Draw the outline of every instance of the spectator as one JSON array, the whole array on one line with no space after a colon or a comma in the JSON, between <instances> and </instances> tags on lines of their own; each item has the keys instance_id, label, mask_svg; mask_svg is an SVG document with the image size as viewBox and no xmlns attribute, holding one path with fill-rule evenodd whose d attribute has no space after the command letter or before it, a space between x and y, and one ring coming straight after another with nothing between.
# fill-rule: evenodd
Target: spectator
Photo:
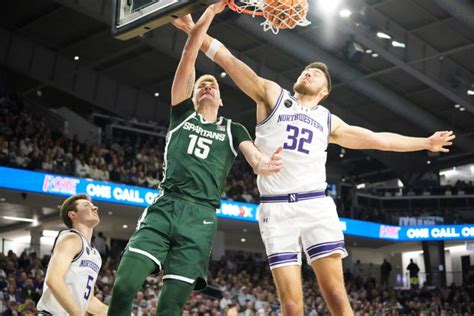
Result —
<instances>
[{"instance_id":1,"label":"spectator","mask_svg":"<svg viewBox=\"0 0 474 316\"><path fill-rule=\"evenodd\" d=\"M223 294L223 296L220 301L220 309L223 310L230 304L232 303L232 301L230 297L230 292L226 291Z\"/></svg>"},{"instance_id":2,"label":"spectator","mask_svg":"<svg viewBox=\"0 0 474 316\"><path fill-rule=\"evenodd\" d=\"M384 287L388 287L390 275L392 268L391 264L388 262L386 258L385 257L381 266L381 286Z\"/></svg>"},{"instance_id":3,"label":"spectator","mask_svg":"<svg viewBox=\"0 0 474 316\"><path fill-rule=\"evenodd\" d=\"M411 288L417 289L419 286L419 281L418 274L420 270L418 266L413 260L414 259L410 259L410 263L407 267L408 272L409 270L410 284Z\"/></svg>"},{"instance_id":4,"label":"spectator","mask_svg":"<svg viewBox=\"0 0 474 316\"><path fill-rule=\"evenodd\" d=\"M99 232L98 235L99 236L95 239L94 244L95 248L99 251L103 263L107 262L108 256L108 250L107 241L102 232Z\"/></svg>"}]
</instances>

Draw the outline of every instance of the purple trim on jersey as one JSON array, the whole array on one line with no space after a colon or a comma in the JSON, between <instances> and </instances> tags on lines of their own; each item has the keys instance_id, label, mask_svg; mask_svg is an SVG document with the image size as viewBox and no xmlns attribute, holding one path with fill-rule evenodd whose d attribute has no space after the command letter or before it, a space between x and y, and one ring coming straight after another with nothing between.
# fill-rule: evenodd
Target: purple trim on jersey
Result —
<instances>
[{"instance_id":1,"label":"purple trim on jersey","mask_svg":"<svg viewBox=\"0 0 474 316\"><path fill-rule=\"evenodd\" d=\"M328 110L328 119L327 123L328 127L328 143L329 145L329 141L331 134L331 124L332 120L331 113L328 109L327 112Z\"/></svg>"},{"instance_id":2,"label":"purple trim on jersey","mask_svg":"<svg viewBox=\"0 0 474 316\"><path fill-rule=\"evenodd\" d=\"M265 195L260 197L260 202L263 203L274 203L285 202L292 203L297 202L303 200L307 200L317 198L325 197L326 195L325 191L311 191L313 192L293 193L281 195Z\"/></svg>"},{"instance_id":3,"label":"purple trim on jersey","mask_svg":"<svg viewBox=\"0 0 474 316\"><path fill-rule=\"evenodd\" d=\"M344 252L346 251L345 247L339 247L325 251L323 251L317 254L310 256L310 259L314 259L325 255L329 255L333 253L340 252Z\"/></svg>"},{"instance_id":4,"label":"purple trim on jersey","mask_svg":"<svg viewBox=\"0 0 474 316\"><path fill-rule=\"evenodd\" d=\"M286 252L282 253L278 253L268 256L268 261L270 266L276 265L289 262L298 262L298 254L293 252Z\"/></svg>"},{"instance_id":5,"label":"purple trim on jersey","mask_svg":"<svg viewBox=\"0 0 474 316\"><path fill-rule=\"evenodd\" d=\"M256 125L257 127L262 125L266 123L274 114L279 106L285 91L286 90L282 89L280 94L274 107L272 111L268 117L261 122Z\"/></svg>"},{"instance_id":6,"label":"purple trim on jersey","mask_svg":"<svg viewBox=\"0 0 474 316\"><path fill-rule=\"evenodd\" d=\"M340 243L345 241L343 240L336 240L338 241L333 241L320 243L313 245L307 248L307 251L309 251L316 247L318 247L326 245L330 245Z\"/></svg>"},{"instance_id":7,"label":"purple trim on jersey","mask_svg":"<svg viewBox=\"0 0 474 316\"><path fill-rule=\"evenodd\" d=\"M82 254L84 251L84 243L81 233L76 230L71 228L67 228L59 231L54 241L53 246L51 250L51 254L53 254L56 244L62 232L66 231L71 232L76 234L80 237L82 245L82 248L80 252L75 255L71 262L75 262Z\"/></svg>"},{"instance_id":8,"label":"purple trim on jersey","mask_svg":"<svg viewBox=\"0 0 474 316\"><path fill-rule=\"evenodd\" d=\"M334 242L331 242L314 245L308 248L307 249L308 256L311 258L336 251L336 250L340 250L344 251L345 249L345 245L344 241L338 241Z\"/></svg>"}]
</instances>

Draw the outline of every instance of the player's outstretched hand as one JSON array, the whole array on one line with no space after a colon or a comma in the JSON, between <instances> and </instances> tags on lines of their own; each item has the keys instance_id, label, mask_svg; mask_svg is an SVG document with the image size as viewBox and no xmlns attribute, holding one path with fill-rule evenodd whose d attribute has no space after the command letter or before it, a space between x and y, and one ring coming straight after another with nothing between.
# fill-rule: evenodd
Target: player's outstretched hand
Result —
<instances>
[{"instance_id":1,"label":"player's outstretched hand","mask_svg":"<svg viewBox=\"0 0 474 316\"><path fill-rule=\"evenodd\" d=\"M195 24L191 15L192 14L188 14L175 20L171 22L172 25L188 34L190 33L193 28L194 28Z\"/></svg>"},{"instance_id":2,"label":"player's outstretched hand","mask_svg":"<svg viewBox=\"0 0 474 316\"><path fill-rule=\"evenodd\" d=\"M283 161L280 154L282 151L282 147L278 147L269 159L263 158L262 159L259 165L258 169L257 174L262 175L270 175L279 171L283 166Z\"/></svg>"},{"instance_id":3,"label":"player's outstretched hand","mask_svg":"<svg viewBox=\"0 0 474 316\"><path fill-rule=\"evenodd\" d=\"M222 0L218 2L209 6L208 9L208 10L212 10L215 14L219 14L220 13L224 10L226 6L228 1L226 0Z\"/></svg>"},{"instance_id":4,"label":"player's outstretched hand","mask_svg":"<svg viewBox=\"0 0 474 316\"><path fill-rule=\"evenodd\" d=\"M429 145L428 150L434 152L449 152L449 148L443 148L452 145L452 140L454 140L456 136L454 135L453 131L438 131L428 138L429 142Z\"/></svg>"}]
</instances>

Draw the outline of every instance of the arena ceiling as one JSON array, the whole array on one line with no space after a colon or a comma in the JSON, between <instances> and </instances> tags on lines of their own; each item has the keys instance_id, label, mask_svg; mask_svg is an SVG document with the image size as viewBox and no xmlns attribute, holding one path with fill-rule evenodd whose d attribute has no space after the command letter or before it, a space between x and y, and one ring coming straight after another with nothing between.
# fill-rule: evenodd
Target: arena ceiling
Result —
<instances>
[{"instance_id":1,"label":"arena ceiling","mask_svg":"<svg viewBox=\"0 0 474 316\"><path fill-rule=\"evenodd\" d=\"M474 97L466 92L474 89L474 4L467 0L341 0L335 14L329 16L317 0L310 0L310 26L274 35L262 31L257 20L230 12L219 15L210 29L210 34L218 38L238 56L264 77L277 81L289 90L303 67L316 59L327 63L332 73L334 87L331 97L323 104L347 122L380 131L387 131L416 136L427 136L437 130L454 130L458 137L451 153L440 155L423 152L407 154L347 151L342 159L340 147L331 146L328 155L329 177L333 181L344 178L354 183L399 177L405 182L414 183L425 173L456 165L474 162ZM167 120L172 78L185 40L185 35L167 25L148 33L142 37L123 42L112 37L110 31L112 0L18 0L5 2L0 16L0 60L14 86L24 95L55 107L66 104L85 114L93 107L125 117L135 116L139 119ZM222 114L243 122L252 130L255 123L255 108L253 102L241 93L228 78L221 78L221 88L225 104ZM219 75L221 70L205 58L199 58L197 72ZM344 6L353 12L349 18L343 19L336 13ZM379 38L377 32L391 35L391 40ZM405 48L393 47L392 40L405 44ZM357 44L365 52L352 55Z\"/></svg>"}]
</instances>

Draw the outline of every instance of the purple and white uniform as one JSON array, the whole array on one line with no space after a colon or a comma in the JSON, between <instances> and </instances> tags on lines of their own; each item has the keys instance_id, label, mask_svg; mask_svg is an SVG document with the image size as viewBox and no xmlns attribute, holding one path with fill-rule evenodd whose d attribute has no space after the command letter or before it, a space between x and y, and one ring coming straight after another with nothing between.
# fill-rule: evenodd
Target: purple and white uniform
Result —
<instances>
[{"instance_id":1,"label":"purple and white uniform","mask_svg":"<svg viewBox=\"0 0 474 316\"><path fill-rule=\"evenodd\" d=\"M256 127L256 145L264 155L270 156L279 145L283 147L282 157L284 164L280 172L270 176L258 176L257 183L261 198L259 217L259 226L271 268L301 264L301 248L303 247L309 262L339 252L343 257L347 256L344 244L344 238L334 202L331 197L326 197L326 163L328 142L331 130L331 112L319 104L311 108L299 105L297 100L283 89L271 114Z\"/></svg>"},{"instance_id":2,"label":"purple and white uniform","mask_svg":"<svg viewBox=\"0 0 474 316\"><path fill-rule=\"evenodd\" d=\"M64 279L69 291L77 305L79 306L84 315L89 304L102 262L99 252L94 247L90 245L86 238L78 231L74 229L68 229L60 232L56 238L55 243L62 234L70 233L74 233L78 234L82 242L82 250L73 259L67 272ZM68 314L59 303L45 282L42 295L38 303L37 309L40 315L52 315L56 316ZM49 267L46 274L49 274ZM54 245L52 251L54 253Z\"/></svg>"}]
</instances>

